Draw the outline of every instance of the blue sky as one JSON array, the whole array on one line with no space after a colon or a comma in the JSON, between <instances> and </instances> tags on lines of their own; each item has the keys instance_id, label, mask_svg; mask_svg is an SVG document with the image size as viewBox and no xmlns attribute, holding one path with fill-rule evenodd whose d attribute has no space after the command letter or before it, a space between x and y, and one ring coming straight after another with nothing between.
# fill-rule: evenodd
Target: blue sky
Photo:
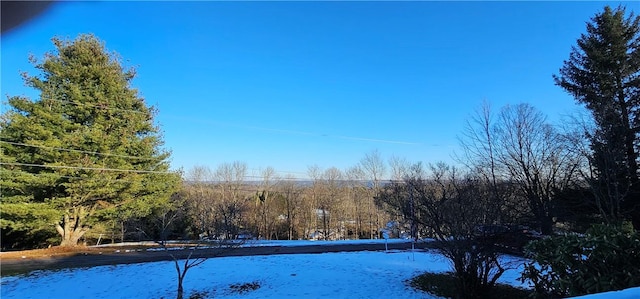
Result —
<instances>
[{"instance_id":1,"label":"blue sky","mask_svg":"<svg viewBox=\"0 0 640 299\"><path fill-rule=\"evenodd\" d=\"M138 76L133 83L147 103L160 109L156 119L164 132L165 146L172 151L172 167L188 170L195 165L214 167L225 162L242 161L255 171L271 166L284 176L288 172L304 178L308 166L347 168L353 166L367 153L377 149L385 159L393 155L425 163L441 161L452 162L452 153L459 150L457 141L466 121L485 99L495 108L528 101L555 122L579 109L571 97L554 85L551 75L557 72L590 18L606 4L617 6L619 2L114 2L101 2L65 2L52 6L47 13L1 36L1 92L3 100L12 95L38 96L35 92L25 87L19 75L20 71L37 73L27 61L29 52L39 57L54 48L50 40L53 36L74 38L81 33L92 33L104 41L108 49L119 53L126 65L136 67ZM636 4L627 2L628 10L637 8Z\"/></svg>"}]
</instances>

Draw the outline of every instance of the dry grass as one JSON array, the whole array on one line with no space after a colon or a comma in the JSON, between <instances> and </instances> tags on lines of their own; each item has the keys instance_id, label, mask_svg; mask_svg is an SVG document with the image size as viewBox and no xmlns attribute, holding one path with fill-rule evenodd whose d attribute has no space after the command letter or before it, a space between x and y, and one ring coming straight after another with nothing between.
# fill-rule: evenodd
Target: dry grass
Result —
<instances>
[{"instance_id":1,"label":"dry grass","mask_svg":"<svg viewBox=\"0 0 640 299\"><path fill-rule=\"evenodd\" d=\"M160 246L152 242L145 243L147 244L133 245L120 245L96 247L80 246L67 247L55 246L49 248L18 251L12 251L0 252L0 260L7 259L41 258L54 257L58 257L78 255L94 254L111 253L119 251L128 251L126 250L134 251L160 248ZM172 243L167 245L167 247L182 247L195 246L200 244L194 243L190 243Z\"/></svg>"},{"instance_id":2,"label":"dry grass","mask_svg":"<svg viewBox=\"0 0 640 299\"><path fill-rule=\"evenodd\" d=\"M19 251L0 252L0 259L13 259L36 258L58 257L89 254L96 254L127 250L133 250L154 248L159 246L142 246L139 245L135 246L124 246L102 247L92 247L82 246L66 247L56 246L44 249L38 249Z\"/></svg>"},{"instance_id":3,"label":"dry grass","mask_svg":"<svg viewBox=\"0 0 640 299\"><path fill-rule=\"evenodd\" d=\"M51 248L43 249L39 249L19 251L0 252L0 259L9 259L32 258L46 257L57 256L63 256L74 255L80 253L86 253L94 250L94 248L84 247L79 246L75 247L64 247L56 246Z\"/></svg>"}]
</instances>

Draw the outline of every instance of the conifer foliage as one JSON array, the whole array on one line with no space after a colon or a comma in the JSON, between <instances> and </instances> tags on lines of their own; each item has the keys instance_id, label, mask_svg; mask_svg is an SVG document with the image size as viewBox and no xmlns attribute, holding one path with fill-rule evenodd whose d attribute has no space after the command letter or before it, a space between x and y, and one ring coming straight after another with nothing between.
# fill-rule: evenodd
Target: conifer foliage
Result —
<instances>
[{"instance_id":1,"label":"conifer foliage","mask_svg":"<svg viewBox=\"0 0 640 299\"><path fill-rule=\"evenodd\" d=\"M20 96L8 97L8 110L1 117L0 148L2 152L0 159L2 219L1 223L3 240L15 240L58 233L61 246L74 246L87 231L101 219L139 217L150 213L153 208L163 204L178 187L179 176L169 171L169 152L163 149L163 141L159 129L153 121L156 110L148 106L130 84L136 71L123 67L117 54L108 52L103 42L94 36L86 34L72 40L52 39L56 51L46 54L42 60L31 57L30 61L40 73L36 75L23 74L25 83L39 92L39 98L35 100ZM3 243L3 247L15 245Z\"/></svg>"},{"instance_id":2,"label":"conifer foliage","mask_svg":"<svg viewBox=\"0 0 640 299\"><path fill-rule=\"evenodd\" d=\"M623 220L631 219L635 228L640 230L640 184L638 164L640 159L639 151L640 145L640 18L632 13L627 16L623 7L613 9L607 5L602 12L597 14L587 23L586 32L577 41L577 46L572 49L569 59L565 61L558 75L554 76L555 82L593 113L595 132L589 132L592 153L590 158L593 174L590 184L603 217L616 224Z\"/></svg>"}]
</instances>

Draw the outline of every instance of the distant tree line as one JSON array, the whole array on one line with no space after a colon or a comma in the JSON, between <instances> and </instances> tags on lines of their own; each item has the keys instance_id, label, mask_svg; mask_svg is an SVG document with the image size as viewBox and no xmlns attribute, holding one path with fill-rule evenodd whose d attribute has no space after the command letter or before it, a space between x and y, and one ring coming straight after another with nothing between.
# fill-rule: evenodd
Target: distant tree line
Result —
<instances>
[{"instance_id":1,"label":"distant tree line","mask_svg":"<svg viewBox=\"0 0 640 299\"><path fill-rule=\"evenodd\" d=\"M187 172L183 188L176 195L183 203L186 211L184 220L189 223L188 230L192 236L215 239L246 238L290 240L305 239L335 240L340 239L380 238L380 229L389 221L389 217L373 203L371 181L366 178L366 174L357 167L344 172L336 168L321 169L317 166L309 167L309 180L299 180L292 177L279 177L271 167L262 171L260 179L247 180L247 164L240 162L220 164L215 170L204 167L196 167Z\"/></svg>"}]
</instances>

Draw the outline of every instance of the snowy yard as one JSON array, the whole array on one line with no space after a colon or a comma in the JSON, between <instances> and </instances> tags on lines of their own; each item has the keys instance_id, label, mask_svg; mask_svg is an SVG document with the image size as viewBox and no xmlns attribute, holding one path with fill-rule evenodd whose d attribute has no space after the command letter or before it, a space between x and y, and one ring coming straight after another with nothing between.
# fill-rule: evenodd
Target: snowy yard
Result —
<instances>
[{"instance_id":1,"label":"snowy yard","mask_svg":"<svg viewBox=\"0 0 640 299\"><path fill-rule=\"evenodd\" d=\"M406 284L406 280L425 271L438 272L447 271L450 265L440 256L432 252L416 251L394 251L390 252L359 252L212 258L201 265L190 270L185 279L185 298L197 291L205 298L401 298L434 298L426 293L415 291ZM175 298L176 276L173 262L154 262L142 264L102 266L90 268L49 271L37 271L25 276L2 277L0 297L4 299L19 298ZM521 285L516 279L520 272L515 269L506 272L500 282L516 285ZM260 288L243 292L236 291L230 286L256 282ZM639 288L634 290L626 297L613 296L605 298L631 298L640 294ZM508 257L508 261L517 262L516 258Z\"/></svg>"}]
</instances>

